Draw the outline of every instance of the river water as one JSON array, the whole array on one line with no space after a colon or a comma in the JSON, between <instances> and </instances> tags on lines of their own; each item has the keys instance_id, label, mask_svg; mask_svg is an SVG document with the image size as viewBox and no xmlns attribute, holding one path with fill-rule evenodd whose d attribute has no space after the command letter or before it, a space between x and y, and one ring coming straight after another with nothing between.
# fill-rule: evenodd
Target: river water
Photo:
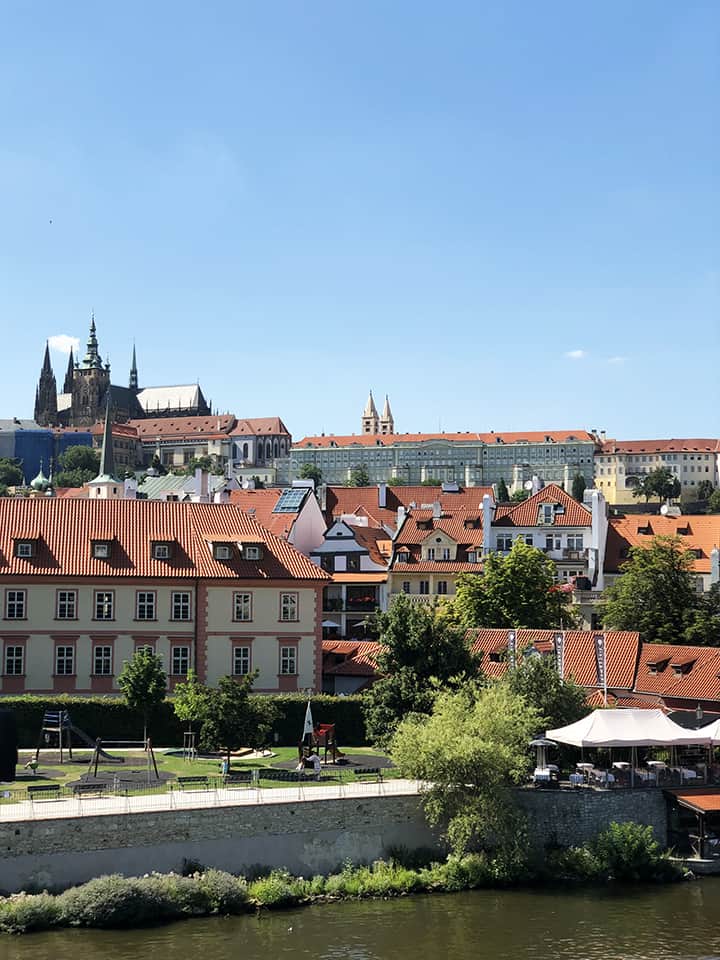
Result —
<instances>
[{"instance_id":1,"label":"river water","mask_svg":"<svg viewBox=\"0 0 720 960\"><path fill-rule=\"evenodd\" d=\"M199 919L148 930L118 931L75 930L0 939L0 960L230 960L272 960L283 957L328 960L514 960L525 958L559 960L702 960L720 957L720 880L710 879L671 886L614 891L584 890L574 893L501 891L478 891L452 895L420 896L388 901L349 902L229 919Z\"/></svg>"}]
</instances>

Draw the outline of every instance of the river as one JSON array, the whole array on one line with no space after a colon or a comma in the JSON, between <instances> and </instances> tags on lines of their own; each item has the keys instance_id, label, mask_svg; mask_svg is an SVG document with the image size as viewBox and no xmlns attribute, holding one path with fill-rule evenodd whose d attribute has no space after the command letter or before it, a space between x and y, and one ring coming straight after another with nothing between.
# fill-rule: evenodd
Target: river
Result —
<instances>
[{"instance_id":1,"label":"river","mask_svg":"<svg viewBox=\"0 0 720 960\"><path fill-rule=\"evenodd\" d=\"M701 960L720 957L720 881L711 879L671 886L614 891L584 890L575 893L499 891L478 891L461 894L413 897L390 901L349 902L229 919L199 919L152 929L125 931L99 931L75 930L0 939L1 960L197 960L272 960L279 957L330 960L517 960L524 958L562 960Z\"/></svg>"}]
</instances>

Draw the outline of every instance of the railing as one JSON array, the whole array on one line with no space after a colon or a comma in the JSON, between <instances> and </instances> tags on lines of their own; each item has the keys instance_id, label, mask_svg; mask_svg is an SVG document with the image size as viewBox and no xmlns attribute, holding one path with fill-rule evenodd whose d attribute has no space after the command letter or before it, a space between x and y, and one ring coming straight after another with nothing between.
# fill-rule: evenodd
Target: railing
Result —
<instances>
[{"instance_id":1,"label":"railing","mask_svg":"<svg viewBox=\"0 0 720 960\"><path fill-rule=\"evenodd\" d=\"M430 604L434 602L438 599L440 599L448 595L428 594L403 594L411 604ZM393 596L398 596L402 594L400 592L390 595Z\"/></svg>"},{"instance_id":2,"label":"railing","mask_svg":"<svg viewBox=\"0 0 720 960\"><path fill-rule=\"evenodd\" d=\"M261 787L253 783L234 787L225 784L217 777L217 784L207 789L169 789L145 784L140 791L109 792L98 796L76 795L71 788L61 788L57 797L42 799L29 799L25 791L3 791L0 806L0 822L71 818L149 812L246 805L250 806L338 799L351 799L395 795L414 795L421 791L422 785L416 781L397 779L362 782L347 781L320 783L310 781L291 783L283 787Z\"/></svg>"}]
</instances>

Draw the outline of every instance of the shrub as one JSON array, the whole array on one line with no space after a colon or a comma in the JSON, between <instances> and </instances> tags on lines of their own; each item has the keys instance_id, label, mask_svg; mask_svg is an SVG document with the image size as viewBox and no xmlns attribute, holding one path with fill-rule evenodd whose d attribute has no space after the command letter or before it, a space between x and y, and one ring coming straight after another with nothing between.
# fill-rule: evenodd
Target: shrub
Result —
<instances>
[{"instance_id":1,"label":"shrub","mask_svg":"<svg viewBox=\"0 0 720 960\"><path fill-rule=\"evenodd\" d=\"M210 912L226 915L232 915L244 912L248 906L248 885L245 879L219 870L209 869L204 872L197 881L207 900Z\"/></svg>"},{"instance_id":2,"label":"shrub","mask_svg":"<svg viewBox=\"0 0 720 960\"><path fill-rule=\"evenodd\" d=\"M69 889L58 897L63 922L69 925L102 928L114 928L126 926L139 926L168 916L172 912L159 886L154 889L135 880L118 875L109 875L92 880L82 886Z\"/></svg>"},{"instance_id":3,"label":"shrub","mask_svg":"<svg viewBox=\"0 0 720 960\"><path fill-rule=\"evenodd\" d=\"M599 835L591 846L591 850L601 867L610 878L621 881L666 881L682 875L681 870L672 863L654 838L652 826L643 826L633 822L620 823L612 822L608 828Z\"/></svg>"},{"instance_id":4,"label":"shrub","mask_svg":"<svg viewBox=\"0 0 720 960\"><path fill-rule=\"evenodd\" d=\"M304 895L303 882L294 878L285 870L273 870L267 877L256 880L249 884L248 891L249 898L256 902L258 906L272 908L295 905Z\"/></svg>"},{"instance_id":5,"label":"shrub","mask_svg":"<svg viewBox=\"0 0 720 960\"><path fill-rule=\"evenodd\" d=\"M541 869L541 873L544 879L562 883L569 882L591 882L606 878L606 871L591 850L586 846L581 847L557 848L548 852L544 863Z\"/></svg>"},{"instance_id":6,"label":"shrub","mask_svg":"<svg viewBox=\"0 0 720 960\"><path fill-rule=\"evenodd\" d=\"M47 893L29 895L22 893L0 901L0 931L15 934L46 930L59 925L61 918L61 911L57 898Z\"/></svg>"}]
</instances>

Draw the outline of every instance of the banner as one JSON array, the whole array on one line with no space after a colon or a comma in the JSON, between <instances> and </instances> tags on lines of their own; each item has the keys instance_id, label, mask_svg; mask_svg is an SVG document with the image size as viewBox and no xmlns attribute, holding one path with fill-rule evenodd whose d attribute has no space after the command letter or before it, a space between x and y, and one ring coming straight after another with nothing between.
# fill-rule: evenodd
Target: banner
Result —
<instances>
[{"instance_id":1,"label":"banner","mask_svg":"<svg viewBox=\"0 0 720 960\"><path fill-rule=\"evenodd\" d=\"M514 669L516 665L516 633L514 630L510 630L507 637L508 651L508 660L510 669Z\"/></svg>"},{"instance_id":2,"label":"banner","mask_svg":"<svg viewBox=\"0 0 720 960\"><path fill-rule=\"evenodd\" d=\"M598 685L603 689L606 702L607 700L607 684L606 661L606 653L605 638L603 634L595 634L594 638L597 668Z\"/></svg>"},{"instance_id":3,"label":"banner","mask_svg":"<svg viewBox=\"0 0 720 960\"><path fill-rule=\"evenodd\" d=\"M563 633L560 632L555 634L554 639L554 645L556 661L556 668L561 679L564 679L564 642L565 638Z\"/></svg>"}]
</instances>

